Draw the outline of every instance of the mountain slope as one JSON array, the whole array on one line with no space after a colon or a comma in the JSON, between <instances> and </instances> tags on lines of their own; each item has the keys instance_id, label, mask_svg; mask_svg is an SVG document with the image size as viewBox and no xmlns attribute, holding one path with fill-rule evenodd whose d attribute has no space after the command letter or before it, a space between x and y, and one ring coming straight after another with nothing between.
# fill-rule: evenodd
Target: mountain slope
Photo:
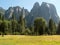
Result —
<instances>
[{"instance_id":1,"label":"mountain slope","mask_svg":"<svg viewBox=\"0 0 60 45\"><path fill-rule=\"evenodd\" d=\"M41 5L41 7L38 2L36 2L33 7L30 13L26 18L27 22L27 24L29 27L32 23L33 25L33 21L34 23L35 18L40 17L44 17L42 18L46 19L47 23L51 17L55 23L58 23L59 21L59 17L56 11L56 9L54 5L49 3L43 2Z\"/></svg>"},{"instance_id":2,"label":"mountain slope","mask_svg":"<svg viewBox=\"0 0 60 45\"><path fill-rule=\"evenodd\" d=\"M1 6L0 8L0 13L5 14L5 8L4 10Z\"/></svg>"},{"instance_id":3,"label":"mountain slope","mask_svg":"<svg viewBox=\"0 0 60 45\"><path fill-rule=\"evenodd\" d=\"M9 7L8 11L7 9L5 13L5 18L7 19L11 19L13 14L15 15L16 20L19 20L19 17L21 13L21 10L24 8L22 8L18 6L14 7ZM24 9L25 13L26 17L29 13L27 9Z\"/></svg>"}]
</instances>

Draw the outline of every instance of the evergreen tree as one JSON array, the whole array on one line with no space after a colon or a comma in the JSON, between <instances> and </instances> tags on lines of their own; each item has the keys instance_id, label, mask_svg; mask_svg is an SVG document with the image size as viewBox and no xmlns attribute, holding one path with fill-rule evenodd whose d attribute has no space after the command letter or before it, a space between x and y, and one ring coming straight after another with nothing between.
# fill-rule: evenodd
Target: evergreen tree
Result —
<instances>
[{"instance_id":1,"label":"evergreen tree","mask_svg":"<svg viewBox=\"0 0 60 45\"><path fill-rule=\"evenodd\" d=\"M49 34L53 35L56 34L56 26L53 20L51 18L49 21Z\"/></svg>"},{"instance_id":2,"label":"evergreen tree","mask_svg":"<svg viewBox=\"0 0 60 45\"><path fill-rule=\"evenodd\" d=\"M45 34L46 22L44 19L39 17L40 18L36 18L34 22L34 31L37 35L41 34L39 35Z\"/></svg>"},{"instance_id":3,"label":"evergreen tree","mask_svg":"<svg viewBox=\"0 0 60 45\"><path fill-rule=\"evenodd\" d=\"M0 20L2 20L2 14L0 12Z\"/></svg>"},{"instance_id":4,"label":"evergreen tree","mask_svg":"<svg viewBox=\"0 0 60 45\"><path fill-rule=\"evenodd\" d=\"M34 26L32 24L30 27L26 27L29 28L29 29L31 33L31 35L34 35Z\"/></svg>"},{"instance_id":5,"label":"evergreen tree","mask_svg":"<svg viewBox=\"0 0 60 45\"><path fill-rule=\"evenodd\" d=\"M57 30L57 34L60 35L60 21L58 24Z\"/></svg>"},{"instance_id":6,"label":"evergreen tree","mask_svg":"<svg viewBox=\"0 0 60 45\"><path fill-rule=\"evenodd\" d=\"M12 28L11 26L12 30L12 34L16 34L15 31L16 33L17 25L17 21L16 21L14 13L13 12L11 24Z\"/></svg>"},{"instance_id":7,"label":"evergreen tree","mask_svg":"<svg viewBox=\"0 0 60 45\"><path fill-rule=\"evenodd\" d=\"M2 34L1 29L2 18L2 14L0 12L0 34Z\"/></svg>"},{"instance_id":8,"label":"evergreen tree","mask_svg":"<svg viewBox=\"0 0 60 45\"><path fill-rule=\"evenodd\" d=\"M8 27L8 22L5 20L3 20L1 24L1 32L6 35L6 34L10 33L7 31L9 30Z\"/></svg>"},{"instance_id":9,"label":"evergreen tree","mask_svg":"<svg viewBox=\"0 0 60 45\"><path fill-rule=\"evenodd\" d=\"M24 21L23 16L20 16L20 22L19 20L20 30L21 34L24 34L25 29L25 25Z\"/></svg>"},{"instance_id":10,"label":"evergreen tree","mask_svg":"<svg viewBox=\"0 0 60 45\"><path fill-rule=\"evenodd\" d=\"M24 34L25 30L25 19L24 14L25 16L24 11L24 9L22 9L19 19L19 25L21 34Z\"/></svg>"},{"instance_id":11,"label":"evergreen tree","mask_svg":"<svg viewBox=\"0 0 60 45\"><path fill-rule=\"evenodd\" d=\"M12 34L12 29L11 22L9 20L8 26L8 30L9 34Z\"/></svg>"}]
</instances>

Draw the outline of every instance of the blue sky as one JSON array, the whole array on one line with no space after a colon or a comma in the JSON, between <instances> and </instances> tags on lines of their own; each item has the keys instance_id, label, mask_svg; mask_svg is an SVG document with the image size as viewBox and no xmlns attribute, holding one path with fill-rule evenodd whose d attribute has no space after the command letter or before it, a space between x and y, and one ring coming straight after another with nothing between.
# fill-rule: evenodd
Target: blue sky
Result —
<instances>
[{"instance_id":1,"label":"blue sky","mask_svg":"<svg viewBox=\"0 0 60 45\"><path fill-rule=\"evenodd\" d=\"M42 2L45 2L54 4L57 10L57 12L60 18L60 0L0 0L0 7L4 7L2 8L7 9L12 6L13 7L14 6L18 6L23 7L29 10L29 12L32 8L35 2L39 2L40 6Z\"/></svg>"}]
</instances>

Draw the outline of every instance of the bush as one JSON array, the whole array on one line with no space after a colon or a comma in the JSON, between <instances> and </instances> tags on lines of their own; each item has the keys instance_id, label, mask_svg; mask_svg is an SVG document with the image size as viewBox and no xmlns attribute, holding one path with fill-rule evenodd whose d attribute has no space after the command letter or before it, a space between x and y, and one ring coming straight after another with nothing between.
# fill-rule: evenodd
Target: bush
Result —
<instances>
[{"instance_id":1,"label":"bush","mask_svg":"<svg viewBox=\"0 0 60 45\"><path fill-rule=\"evenodd\" d=\"M31 32L28 28L26 29L24 34L27 35L31 35Z\"/></svg>"}]
</instances>

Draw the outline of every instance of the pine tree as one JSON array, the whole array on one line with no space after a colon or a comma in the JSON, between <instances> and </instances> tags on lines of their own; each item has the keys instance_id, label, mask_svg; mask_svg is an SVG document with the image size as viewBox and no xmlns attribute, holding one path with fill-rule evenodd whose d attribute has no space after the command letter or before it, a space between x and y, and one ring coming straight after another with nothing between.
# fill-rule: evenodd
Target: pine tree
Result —
<instances>
[{"instance_id":1,"label":"pine tree","mask_svg":"<svg viewBox=\"0 0 60 45\"><path fill-rule=\"evenodd\" d=\"M12 34L15 34L16 32L17 25L17 21L16 21L14 13L13 12L11 24L12 28L11 26L12 30Z\"/></svg>"},{"instance_id":2,"label":"pine tree","mask_svg":"<svg viewBox=\"0 0 60 45\"><path fill-rule=\"evenodd\" d=\"M21 34L24 34L25 30L25 22L24 13L24 9L22 9L19 19L19 23L20 27L19 25L20 29Z\"/></svg>"},{"instance_id":3,"label":"pine tree","mask_svg":"<svg viewBox=\"0 0 60 45\"><path fill-rule=\"evenodd\" d=\"M0 20L2 20L2 14L0 12Z\"/></svg>"},{"instance_id":4,"label":"pine tree","mask_svg":"<svg viewBox=\"0 0 60 45\"><path fill-rule=\"evenodd\" d=\"M49 21L49 33L52 35L56 34L56 26L53 20L51 18Z\"/></svg>"},{"instance_id":5,"label":"pine tree","mask_svg":"<svg viewBox=\"0 0 60 45\"><path fill-rule=\"evenodd\" d=\"M58 24L57 30L57 34L60 35L60 21Z\"/></svg>"}]
</instances>

